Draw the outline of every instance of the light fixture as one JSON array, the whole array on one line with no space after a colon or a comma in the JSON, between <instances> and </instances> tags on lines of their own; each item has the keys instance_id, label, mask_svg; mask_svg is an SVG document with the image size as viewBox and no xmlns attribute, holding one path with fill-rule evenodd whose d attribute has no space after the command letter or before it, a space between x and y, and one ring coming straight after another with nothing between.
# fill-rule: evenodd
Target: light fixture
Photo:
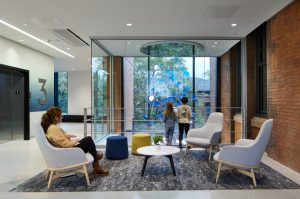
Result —
<instances>
[{"instance_id":1,"label":"light fixture","mask_svg":"<svg viewBox=\"0 0 300 199\"><path fill-rule=\"evenodd\" d=\"M194 42L190 41L178 40L165 40L167 41L162 40L162 41L149 42L141 46L140 51L141 53L149 56L158 57L179 57L198 56L203 56L204 54L204 47L199 43Z\"/></svg>"},{"instance_id":2,"label":"light fixture","mask_svg":"<svg viewBox=\"0 0 300 199\"><path fill-rule=\"evenodd\" d=\"M211 47L214 48L216 46L212 45Z\"/></svg>"},{"instance_id":3,"label":"light fixture","mask_svg":"<svg viewBox=\"0 0 300 199\"><path fill-rule=\"evenodd\" d=\"M25 23L22 25L27 26L29 25Z\"/></svg>"},{"instance_id":4,"label":"light fixture","mask_svg":"<svg viewBox=\"0 0 300 199\"><path fill-rule=\"evenodd\" d=\"M232 23L231 26L234 27L238 25L236 23Z\"/></svg>"},{"instance_id":5,"label":"light fixture","mask_svg":"<svg viewBox=\"0 0 300 199\"><path fill-rule=\"evenodd\" d=\"M69 50L72 48L68 47L65 49Z\"/></svg>"},{"instance_id":6,"label":"light fixture","mask_svg":"<svg viewBox=\"0 0 300 199\"><path fill-rule=\"evenodd\" d=\"M6 26L23 34L43 44L49 47L66 55L72 58L74 58L74 56L54 46L34 36L14 26L2 20L0 20L0 24L1 23Z\"/></svg>"},{"instance_id":7,"label":"light fixture","mask_svg":"<svg viewBox=\"0 0 300 199\"><path fill-rule=\"evenodd\" d=\"M129 27L131 27L133 25L130 23L125 24Z\"/></svg>"},{"instance_id":8,"label":"light fixture","mask_svg":"<svg viewBox=\"0 0 300 199\"><path fill-rule=\"evenodd\" d=\"M23 42L25 41L21 39L18 41Z\"/></svg>"},{"instance_id":9,"label":"light fixture","mask_svg":"<svg viewBox=\"0 0 300 199\"><path fill-rule=\"evenodd\" d=\"M217 45L219 43L216 41L213 43Z\"/></svg>"}]
</instances>

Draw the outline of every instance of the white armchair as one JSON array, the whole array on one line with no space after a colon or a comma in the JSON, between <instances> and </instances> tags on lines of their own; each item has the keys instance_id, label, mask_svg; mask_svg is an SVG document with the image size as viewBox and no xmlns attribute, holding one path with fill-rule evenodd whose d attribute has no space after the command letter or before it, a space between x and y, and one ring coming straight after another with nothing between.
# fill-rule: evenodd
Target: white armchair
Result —
<instances>
[{"instance_id":1,"label":"white armchair","mask_svg":"<svg viewBox=\"0 0 300 199\"><path fill-rule=\"evenodd\" d=\"M186 143L187 142L186 148L186 152L187 152L189 148L197 147L204 148L209 148L209 162L211 159L212 147L219 144L220 138L221 138L221 134L223 127L223 113L219 112L215 112L211 113L205 125L206 126L204 126L200 128L190 129L187 135Z\"/></svg>"},{"instance_id":2,"label":"white armchair","mask_svg":"<svg viewBox=\"0 0 300 199\"><path fill-rule=\"evenodd\" d=\"M221 167L222 165L226 165L235 168L240 172L252 178L254 186L256 186L256 181L254 173L254 169L258 169L261 159L269 141L271 134L273 123L273 119L268 119L263 123L257 136L255 140L245 139L239 139L234 145L224 146L219 153L214 154L214 160L219 162L217 174L216 179L216 184L219 178Z\"/></svg>"},{"instance_id":3,"label":"white armchair","mask_svg":"<svg viewBox=\"0 0 300 199\"><path fill-rule=\"evenodd\" d=\"M47 177L48 181L48 189L50 188L52 180L53 180L71 172L75 172L84 173L85 177L86 177L87 185L90 186L89 176L88 175L86 166L89 162L88 158L82 150L82 149L76 147L72 148L59 148L55 147L49 143L42 127L37 121L34 121L34 125L36 134L36 138L40 149L47 166L48 173Z\"/></svg>"}]
</instances>

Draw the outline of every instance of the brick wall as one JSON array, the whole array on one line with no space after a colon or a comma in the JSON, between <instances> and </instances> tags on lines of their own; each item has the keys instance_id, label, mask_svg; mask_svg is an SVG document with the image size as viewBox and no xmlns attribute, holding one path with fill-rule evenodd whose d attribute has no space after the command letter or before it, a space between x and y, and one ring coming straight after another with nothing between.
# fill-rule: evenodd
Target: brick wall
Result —
<instances>
[{"instance_id":1,"label":"brick wall","mask_svg":"<svg viewBox=\"0 0 300 199\"><path fill-rule=\"evenodd\" d=\"M216 88L217 80L216 76L217 70L216 71L217 65L217 59L211 59L210 62L210 104L212 108L211 109L212 112L216 111L216 105L217 107L216 98L217 91Z\"/></svg>"},{"instance_id":2,"label":"brick wall","mask_svg":"<svg viewBox=\"0 0 300 199\"><path fill-rule=\"evenodd\" d=\"M269 142L268 154L274 159L300 173L300 149L299 145L300 141L300 1L294 1L267 22L267 66L268 114L268 118L274 118L274 124L270 144Z\"/></svg>"},{"instance_id":3,"label":"brick wall","mask_svg":"<svg viewBox=\"0 0 300 199\"><path fill-rule=\"evenodd\" d=\"M114 96L114 120L115 120L114 124L114 128L115 132L120 132L122 131L121 126L121 120L122 104L121 90L122 86L121 84L121 80L122 70L121 72L122 58L120 57L114 57L114 74L113 72L114 80L114 90L113 88Z\"/></svg>"},{"instance_id":4,"label":"brick wall","mask_svg":"<svg viewBox=\"0 0 300 199\"><path fill-rule=\"evenodd\" d=\"M235 138L234 134L235 128L234 116L238 110L236 109L237 105L237 79L238 51L238 43L227 52L220 57L220 99L221 111L224 115L224 126L222 134L221 143L230 143L234 142L234 138Z\"/></svg>"},{"instance_id":5,"label":"brick wall","mask_svg":"<svg viewBox=\"0 0 300 199\"><path fill-rule=\"evenodd\" d=\"M221 111L224 115L224 125L223 130L221 136L221 142L224 143L231 143L231 133L230 135L231 130L231 126L230 122L231 116L231 112L229 108L227 108L231 106L231 97L230 76L230 51L228 51L220 57L220 85L220 93Z\"/></svg>"},{"instance_id":6,"label":"brick wall","mask_svg":"<svg viewBox=\"0 0 300 199\"><path fill-rule=\"evenodd\" d=\"M255 93L255 56L256 42L254 34L252 34L254 33L250 34L246 37L247 47L247 129L248 135L247 133L247 138L251 138L248 136L252 129L251 128L251 120L254 116L255 112L255 102L256 98Z\"/></svg>"}]
</instances>

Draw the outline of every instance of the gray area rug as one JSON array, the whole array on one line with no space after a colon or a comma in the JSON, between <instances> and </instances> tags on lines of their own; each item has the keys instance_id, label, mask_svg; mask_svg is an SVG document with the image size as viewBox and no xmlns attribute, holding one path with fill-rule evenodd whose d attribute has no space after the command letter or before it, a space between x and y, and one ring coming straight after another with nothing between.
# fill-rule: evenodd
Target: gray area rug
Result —
<instances>
[{"instance_id":1,"label":"gray area rug","mask_svg":"<svg viewBox=\"0 0 300 199\"><path fill-rule=\"evenodd\" d=\"M168 158L164 157L151 157L148 161L144 176L141 178L141 173L144 157L130 155L128 159L122 160L101 160L101 164L110 169L110 175L104 177L92 175L92 168L91 163L88 168L90 178L91 186L87 188L85 178L81 173L73 176L56 179L49 190L47 188L46 171L39 174L28 180L22 184L11 190L11 192L45 192L49 191L53 192L98 191L143 191L166 190L214 190L237 189L299 189L300 186L264 164L261 165L260 174L257 174L257 187L253 187L251 178L229 169L221 171L219 183L215 183L216 171L217 164L213 161L209 162L206 159L206 155L205 151L192 150L186 156L183 151L173 156L177 176L173 176L171 167Z\"/></svg>"}]
</instances>

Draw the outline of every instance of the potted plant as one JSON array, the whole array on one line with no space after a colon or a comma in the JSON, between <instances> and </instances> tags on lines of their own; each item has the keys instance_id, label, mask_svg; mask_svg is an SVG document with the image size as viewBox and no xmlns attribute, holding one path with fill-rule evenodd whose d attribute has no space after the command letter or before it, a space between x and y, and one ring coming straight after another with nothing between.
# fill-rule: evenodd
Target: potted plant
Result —
<instances>
[{"instance_id":1,"label":"potted plant","mask_svg":"<svg viewBox=\"0 0 300 199\"><path fill-rule=\"evenodd\" d=\"M157 145L163 141L163 136L153 136L152 139L155 145L156 144Z\"/></svg>"}]
</instances>

